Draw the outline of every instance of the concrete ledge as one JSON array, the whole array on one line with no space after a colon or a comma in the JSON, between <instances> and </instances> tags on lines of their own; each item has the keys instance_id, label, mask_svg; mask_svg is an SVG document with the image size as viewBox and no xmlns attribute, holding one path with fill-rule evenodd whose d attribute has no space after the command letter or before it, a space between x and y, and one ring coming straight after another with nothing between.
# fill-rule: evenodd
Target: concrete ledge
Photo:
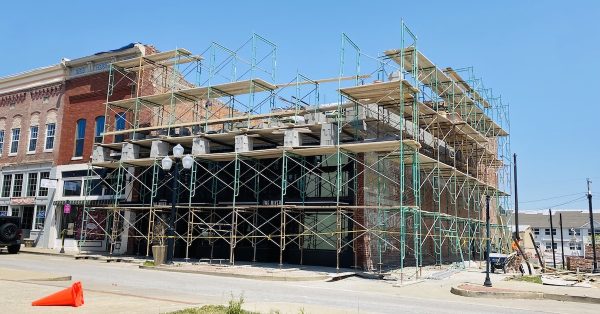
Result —
<instances>
[{"instance_id":1,"label":"concrete ledge","mask_svg":"<svg viewBox=\"0 0 600 314\"><path fill-rule=\"evenodd\" d=\"M517 291L513 291L505 289L501 289L486 291L480 291L470 290L462 285L460 286L451 288L451 293L462 296L467 297L488 298L511 299L543 299L543 293L537 292Z\"/></svg>"},{"instance_id":2,"label":"concrete ledge","mask_svg":"<svg viewBox=\"0 0 600 314\"><path fill-rule=\"evenodd\" d=\"M6 268L0 268L0 280L8 281L23 282L51 281L69 281L73 278L70 275L51 273L32 271L18 269Z\"/></svg>"},{"instance_id":3,"label":"concrete ledge","mask_svg":"<svg viewBox=\"0 0 600 314\"><path fill-rule=\"evenodd\" d=\"M19 254L25 254L42 255L46 255L62 257L72 258L75 256L72 254L64 253L60 253L52 251L45 252L39 251L31 251L24 248L20 248L22 249L19 252Z\"/></svg>"},{"instance_id":4,"label":"concrete ledge","mask_svg":"<svg viewBox=\"0 0 600 314\"><path fill-rule=\"evenodd\" d=\"M326 275L312 276L280 276L258 275L253 275L237 273L232 273L216 272L196 270L178 269L176 267L148 266L140 265L139 268L144 269L161 271L183 273L217 276L226 277L239 278L259 280L272 281L323 281L331 279L331 277Z\"/></svg>"},{"instance_id":5,"label":"concrete ledge","mask_svg":"<svg viewBox=\"0 0 600 314\"><path fill-rule=\"evenodd\" d=\"M600 298L585 296L561 294L546 293L542 292L522 291L506 289L488 288L472 286L463 284L456 287L451 287L451 293L457 295L466 297L485 298L510 299L535 299L542 300L540 299L568 302L576 302L583 303L600 304Z\"/></svg>"}]
</instances>

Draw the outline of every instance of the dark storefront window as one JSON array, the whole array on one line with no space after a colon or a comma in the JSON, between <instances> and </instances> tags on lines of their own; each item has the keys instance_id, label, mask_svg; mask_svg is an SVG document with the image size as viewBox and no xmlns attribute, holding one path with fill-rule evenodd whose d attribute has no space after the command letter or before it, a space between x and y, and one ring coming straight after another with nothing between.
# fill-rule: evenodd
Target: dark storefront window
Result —
<instances>
[{"instance_id":1,"label":"dark storefront window","mask_svg":"<svg viewBox=\"0 0 600 314\"><path fill-rule=\"evenodd\" d=\"M37 177L38 179L38 174L37 172L35 173L29 173L28 176L28 182L27 187L28 185L27 192L27 196L36 196L38 182Z\"/></svg>"},{"instance_id":2,"label":"dark storefront window","mask_svg":"<svg viewBox=\"0 0 600 314\"><path fill-rule=\"evenodd\" d=\"M63 196L81 196L81 180L71 180L67 181L64 181L63 186Z\"/></svg>"},{"instance_id":3,"label":"dark storefront window","mask_svg":"<svg viewBox=\"0 0 600 314\"><path fill-rule=\"evenodd\" d=\"M23 174L21 173L19 174L15 174L13 185L13 191L12 196L15 197L20 197L22 196L23 184Z\"/></svg>"},{"instance_id":4,"label":"dark storefront window","mask_svg":"<svg viewBox=\"0 0 600 314\"><path fill-rule=\"evenodd\" d=\"M3 178L2 197L10 197L10 193L12 182L12 175L4 175Z\"/></svg>"},{"instance_id":5,"label":"dark storefront window","mask_svg":"<svg viewBox=\"0 0 600 314\"><path fill-rule=\"evenodd\" d=\"M82 223L77 221L79 217L79 213L82 209L78 206L65 204L63 207L63 210L61 222L61 232L66 229L65 238L75 238L76 233L78 233L78 228Z\"/></svg>"}]
</instances>

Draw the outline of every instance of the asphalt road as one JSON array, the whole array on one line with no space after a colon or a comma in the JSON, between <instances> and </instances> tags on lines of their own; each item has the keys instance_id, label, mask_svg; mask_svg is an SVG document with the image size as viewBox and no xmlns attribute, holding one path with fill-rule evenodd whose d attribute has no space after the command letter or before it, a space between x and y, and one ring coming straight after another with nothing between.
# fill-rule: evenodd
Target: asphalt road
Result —
<instances>
[{"instance_id":1,"label":"asphalt road","mask_svg":"<svg viewBox=\"0 0 600 314\"><path fill-rule=\"evenodd\" d=\"M283 313L298 313L301 309L309 313L529 313L533 312L546 313L598 313L598 305L541 300L502 300L466 298L449 294L450 287L464 279L457 275L450 279L439 281L433 281L402 287L394 287L387 282L354 278L350 278L334 282L279 282L190 274L174 273L140 269L134 264L113 263L57 257L25 254L11 255L1 253L0 258L0 268L24 270L57 274L67 274L82 282L85 290L97 293L111 294L117 303L120 295L138 299L140 312L155 313L168 310L169 303L175 308L195 304L222 304L234 297L243 295L247 309L260 311L279 310ZM41 286L53 285L56 283L35 283ZM162 302L159 309L157 302Z\"/></svg>"}]
</instances>

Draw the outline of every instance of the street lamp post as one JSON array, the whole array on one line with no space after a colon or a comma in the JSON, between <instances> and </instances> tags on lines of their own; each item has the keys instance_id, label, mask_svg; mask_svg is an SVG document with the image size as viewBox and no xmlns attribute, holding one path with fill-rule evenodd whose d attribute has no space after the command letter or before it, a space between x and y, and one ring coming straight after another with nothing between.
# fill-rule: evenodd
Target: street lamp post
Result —
<instances>
[{"instance_id":1,"label":"street lamp post","mask_svg":"<svg viewBox=\"0 0 600 314\"><path fill-rule=\"evenodd\" d=\"M487 287L492 287L492 284L490 278L490 256L491 252L490 233L490 215L489 208L490 196L486 196L486 236L487 240L486 247L487 254L486 261L486 277L484 282L484 286Z\"/></svg>"},{"instance_id":2,"label":"street lamp post","mask_svg":"<svg viewBox=\"0 0 600 314\"><path fill-rule=\"evenodd\" d=\"M587 180L588 193L587 194L589 211L589 215L592 245L593 259L592 272L595 273L600 273L600 270L598 269L597 260L596 248L595 235L594 220L592 206L592 201L591 182L589 178Z\"/></svg>"},{"instance_id":3,"label":"street lamp post","mask_svg":"<svg viewBox=\"0 0 600 314\"><path fill-rule=\"evenodd\" d=\"M168 223L168 227L166 231L167 241L167 251L166 264L172 264L173 262L175 239L175 223L177 211L178 190L179 164L180 160L184 169L191 169L193 163L193 159L191 156L187 155L183 158L184 148L179 144L173 148L173 160L167 156L161 161L161 166L163 170L172 172L172 189L171 208Z\"/></svg>"}]
</instances>

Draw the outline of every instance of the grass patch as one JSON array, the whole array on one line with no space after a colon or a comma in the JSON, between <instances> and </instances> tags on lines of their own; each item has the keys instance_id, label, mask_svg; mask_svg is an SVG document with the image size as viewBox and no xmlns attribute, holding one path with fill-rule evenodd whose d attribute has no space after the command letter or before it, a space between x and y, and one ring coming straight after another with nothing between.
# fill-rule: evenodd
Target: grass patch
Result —
<instances>
[{"instance_id":1,"label":"grass patch","mask_svg":"<svg viewBox=\"0 0 600 314\"><path fill-rule=\"evenodd\" d=\"M244 310L242 307L244 300L243 295L238 298L233 298L229 301L227 306L221 305L206 305L201 307L191 308L181 310L169 313L170 314L259 314L261 313Z\"/></svg>"},{"instance_id":2,"label":"grass patch","mask_svg":"<svg viewBox=\"0 0 600 314\"><path fill-rule=\"evenodd\" d=\"M145 261L143 264L143 266L155 266L154 262L152 261Z\"/></svg>"},{"instance_id":3,"label":"grass patch","mask_svg":"<svg viewBox=\"0 0 600 314\"><path fill-rule=\"evenodd\" d=\"M519 276L513 277L513 279L511 280L528 282L532 283L541 284L542 284L541 276L539 275L532 275L534 276L528 275L524 275L526 276Z\"/></svg>"}]
</instances>

